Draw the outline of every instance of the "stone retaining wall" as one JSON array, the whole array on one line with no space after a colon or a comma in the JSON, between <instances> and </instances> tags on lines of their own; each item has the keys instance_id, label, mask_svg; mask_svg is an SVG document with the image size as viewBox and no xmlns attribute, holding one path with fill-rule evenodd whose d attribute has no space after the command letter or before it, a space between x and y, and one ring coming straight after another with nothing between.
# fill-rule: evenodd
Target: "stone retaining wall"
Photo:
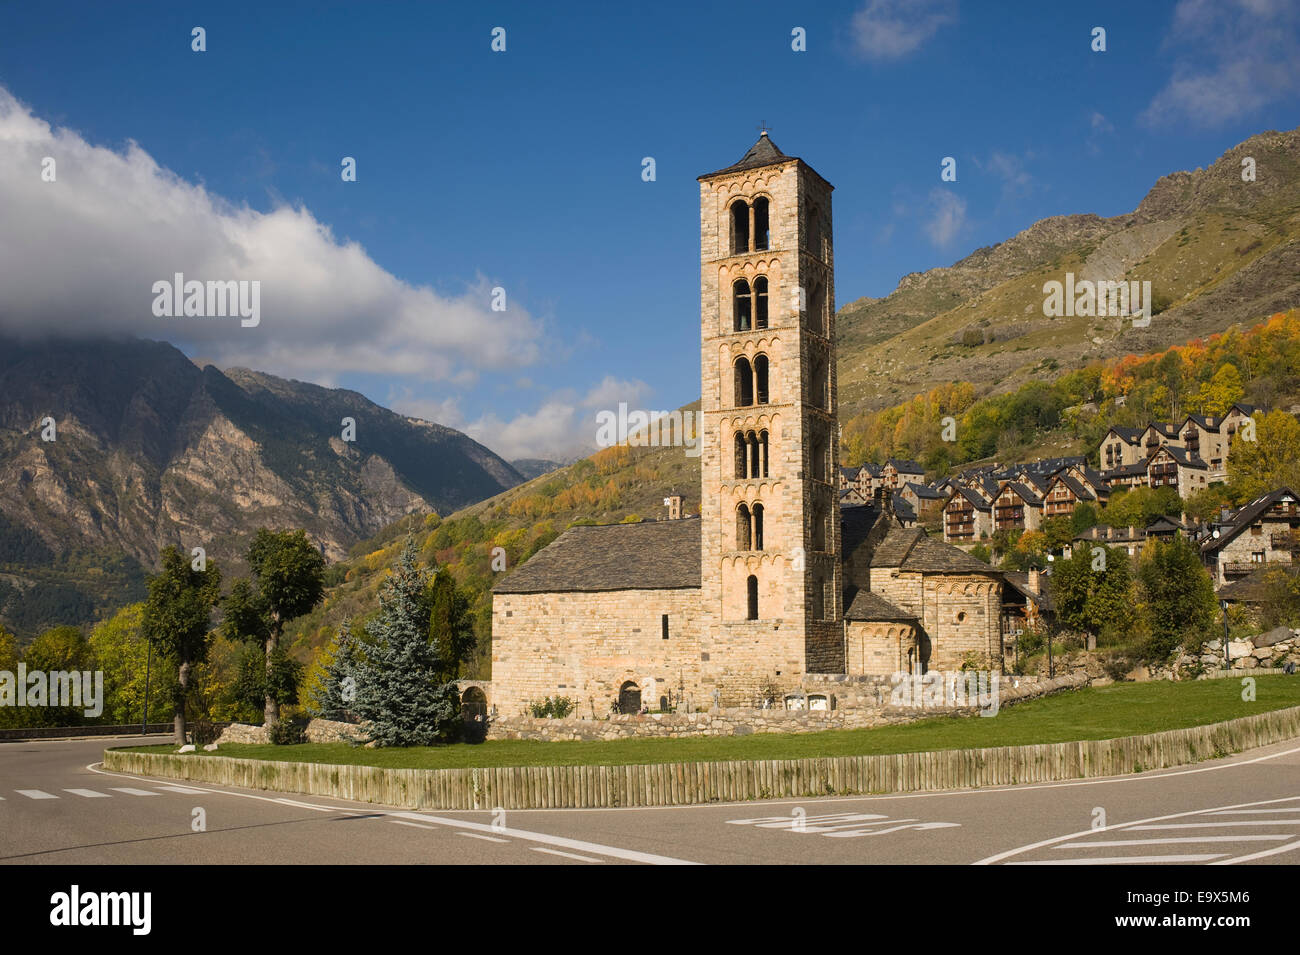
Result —
<instances>
[{"instance_id":1,"label":"stone retaining wall","mask_svg":"<svg viewBox=\"0 0 1300 955\"><path fill-rule=\"evenodd\" d=\"M614 766L556 766L426 770L237 759L205 755L165 755L106 750L103 767L117 772L333 797L414 809L571 808L678 805L759 799L948 790L1120 775L1186 764L1300 737L1300 706L1211 725L1118 739L953 751L775 761L736 761Z\"/></svg>"}]
</instances>

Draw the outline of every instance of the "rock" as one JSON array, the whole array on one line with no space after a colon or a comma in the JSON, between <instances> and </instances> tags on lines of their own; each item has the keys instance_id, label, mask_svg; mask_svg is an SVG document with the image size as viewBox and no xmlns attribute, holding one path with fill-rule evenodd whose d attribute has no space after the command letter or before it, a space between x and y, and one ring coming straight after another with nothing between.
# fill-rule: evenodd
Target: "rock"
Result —
<instances>
[{"instance_id":1,"label":"rock","mask_svg":"<svg viewBox=\"0 0 1300 955\"><path fill-rule=\"evenodd\" d=\"M1290 629L1284 626L1280 626L1261 634L1253 638L1253 643L1255 647L1267 647L1285 641L1289 640L1293 637Z\"/></svg>"},{"instance_id":2,"label":"rock","mask_svg":"<svg viewBox=\"0 0 1300 955\"><path fill-rule=\"evenodd\" d=\"M194 744L187 744L180 747L177 752L180 753L188 753L195 752L196 748Z\"/></svg>"},{"instance_id":3,"label":"rock","mask_svg":"<svg viewBox=\"0 0 1300 955\"><path fill-rule=\"evenodd\" d=\"M1259 666L1259 661L1252 656L1245 656L1239 661L1234 661L1234 666L1240 665L1243 668L1248 669L1252 669Z\"/></svg>"},{"instance_id":4,"label":"rock","mask_svg":"<svg viewBox=\"0 0 1300 955\"><path fill-rule=\"evenodd\" d=\"M1238 641L1234 640L1229 642L1229 652L1232 659L1235 660L1248 655L1252 653L1254 646L1250 641Z\"/></svg>"},{"instance_id":5,"label":"rock","mask_svg":"<svg viewBox=\"0 0 1300 955\"><path fill-rule=\"evenodd\" d=\"M208 744L203 747L205 751L212 752L218 750L218 744L214 742L215 743Z\"/></svg>"}]
</instances>

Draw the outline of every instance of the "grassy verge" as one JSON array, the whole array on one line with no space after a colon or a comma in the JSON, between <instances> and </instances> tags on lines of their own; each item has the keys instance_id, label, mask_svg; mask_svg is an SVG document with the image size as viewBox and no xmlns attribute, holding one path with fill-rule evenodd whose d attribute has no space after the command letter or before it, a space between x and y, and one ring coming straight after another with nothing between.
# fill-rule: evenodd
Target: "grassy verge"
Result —
<instances>
[{"instance_id":1,"label":"grassy verge","mask_svg":"<svg viewBox=\"0 0 1300 955\"><path fill-rule=\"evenodd\" d=\"M223 745L216 754L194 753L194 759L212 755L255 759L430 769L469 767L548 765L611 765L701 761L830 757L1049 743L1122 737L1201 725L1300 705L1300 678L1276 675L1257 677L1257 701L1243 702L1241 681L1233 679L1173 683L1169 682L1128 683L1061 693L1002 709L996 717L939 717L901 726L801 734L756 734L751 736L549 742L503 740L484 743L402 749L368 749L347 744L253 745ZM174 745L127 747L132 752L172 753Z\"/></svg>"}]
</instances>

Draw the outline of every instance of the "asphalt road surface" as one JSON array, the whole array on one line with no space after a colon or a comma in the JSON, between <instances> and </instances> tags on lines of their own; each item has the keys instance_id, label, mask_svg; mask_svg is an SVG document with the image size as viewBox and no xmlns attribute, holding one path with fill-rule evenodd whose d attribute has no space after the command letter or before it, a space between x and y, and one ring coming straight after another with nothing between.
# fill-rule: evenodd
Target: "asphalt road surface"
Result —
<instances>
[{"instance_id":1,"label":"asphalt road surface","mask_svg":"<svg viewBox=\"0 0 1300 955\"><path fill-rule=\"evenodd\" d=\"M135 741L104 739L0 744L0 862L11 864L572 864L976 864L1023 865L1300 864L1300 739L1178 769L1115 778L909 795L782 800L654 809L463 811L411 811L315 796L298 796L108 773L97 766L104 747Z\"/></svg>"}]
</instances>

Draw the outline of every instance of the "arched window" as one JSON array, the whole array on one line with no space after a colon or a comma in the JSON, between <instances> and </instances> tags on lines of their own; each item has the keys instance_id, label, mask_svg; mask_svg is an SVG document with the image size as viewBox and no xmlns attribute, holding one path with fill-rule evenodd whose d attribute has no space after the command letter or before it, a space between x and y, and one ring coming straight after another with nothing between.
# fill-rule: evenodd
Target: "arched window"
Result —
<instances>
[{"instance_id":1,"label":"arched window","mask_svg":"<svg viewBox=\"0 0 1300 955\"><path fill-rule=\"evenodd\" d=\"M769 477L768 436L768 432L765 430L760 432L758 438L760 466L758 472L758 476L763 477Z\"/></svg>"},{"instance_id":2,"label":"arched window","mask_svg":"<svg viewBox=\"0 0 1300 955\"><path fill-rule=\"evenodd\" d=\"M820 217L819 209L814 205L810 205L807 210L806 227L806 238L808 251L817 258L824 260L822 245Z\"/></svg>"},{"instance_id":3,"label":"arched window","mask_svg":"<svg viewBox=\"0 0 1300 955\"><path fill-rule=\"evenodd\" d=\"M749 331L752 326L752 296L749 284L746 280L742 279L733 283L733 313L734 331L739 332ZM767 302L764 298L764 310Z\"/></svg>"},{"instance_id":4,"label":"arched window","mask_svg":"<svg viewBox=\"0 0 1300 955\"><path fill-rule=\"evenodd\" d=\"M736 479L743 479L750 476L747 471L748 445L744 434L739 431L735 433L735 454L734 459L735 471L734 475Z\"/></svg>"},{"instance_id":5,"label":"arched window","mask_svg":"<svg viewBox=\"0 0 1300 955\"><path fill-rule=\"evenodd\" d=\"M760 503L754 503L752 514L753 522L753 539L754 545L753 549L762 551L764 547L763 524L764 510L764 506Z\"/></svg>"},{"instance_id":6,"label":"arched window","mask_svg":"<svg viewBox=\"0 0 1300 955\"><path fill-rule=\"evenodd\" d=\"M740 254L749 251L749 208L745 200L737 200L730 206L731 216L731 254Z\"/></svg>"},{"instance_id":7,"label":"arched window","mask_svg":"<svg viewBox=\"0 0 1300 955\"><path fill-rule=\"evenodd\" d=\"M747 478L755 478L760 476L760 467L759 446L758 439L754 432L749 432L746 436L748 452Z\"/></svg>"},{"instance_id":8,"label":"arched window","mask_svg":"<svg viewBox=\"0 0 1300 955\"><path fill-rule=\"evenodd\" d=\"M752 549L752 534L751 515L747 504L742 503L737 506L736 529L736 550L747 551Z\"/></svg>"},{"instance_id":9,"label":"arched window","mask_svg":"<svg viewBox=\"0 0 1300 955\"><path fill-rule=\"evenodd\" d=\"M818 356L813 362L810 384L810 399L812 404L817 407L829 410L829 396L827 362L824 357Z\"/></svg>"},{"instance_id":10,"label":"arched window","mask_svg":"<svg viewBox=\"0 0 1300 955\"><path fill-rule=\"evenodd\" d=\"M807 300L806 325L810 330L822 335L826 335L825 313L826 309L826 291L824 283L816 282Z\"/></svg>"},{"instance_id":11,"label":"arched window","mask_svg":"<svg viewBox=\"0 0 1300 955\"><path fill-rule=\"evenodd\" d=\"M827 550L826 529L826 508L820 503L813 504L811 527L812 547L813 551L823 551Z\"/></svg>"},{"instance_id":12,"label":"arched window","mask_svg":"<svg viewBox=\"0 0 1300 955\"><path fill-rule=\"evenodd\" d=\"M751 620L755 620L759 619L758 605L758 582L756 576L750 575L747 579L747 619Z\"/></svg>"},{"instance_id":13,"label":"arched window","mask_svg":"<svg viewBox=\"0 0 1300 955\"><path fill-rule=\"evenodd\" d=\"M769 216L769 200L765 197L759 197L754 200L753 207L754 231L754 250L763 251L770 249Z\"/></svg>"},{"instance_id":14,"label":"arched window","mask_svg":"<svg viewBox=\"0 0 1300 955\"><path fill-rule=\"evenodd\" d=\"M758 329L766 329L768 325L768 281L766 277L759 276L755 278L753 289L754 293L754 327Z\"/></svg>"},{"instance_id":15,"label":"arched window","mask_svg":"<svg viewBox=\"0 0 1300 955\"><path fill-rule=\"evenodd\" d=\"M735 406L748 406L754 404L753 391L753 372L748 359L741 357L735 362Z\"/></svg>"},{"instance_id":16,"label":"arched window","mask_svg":"<svg viewBox=\"0 0 1300 955\"><path fill-rule=\"evenodd\" d=\"M767 404L769 399L769 362L767 356L760 354L755 359L753 368L755 373L757 401L758 404Z\"/></svg>"}]
</instances>

